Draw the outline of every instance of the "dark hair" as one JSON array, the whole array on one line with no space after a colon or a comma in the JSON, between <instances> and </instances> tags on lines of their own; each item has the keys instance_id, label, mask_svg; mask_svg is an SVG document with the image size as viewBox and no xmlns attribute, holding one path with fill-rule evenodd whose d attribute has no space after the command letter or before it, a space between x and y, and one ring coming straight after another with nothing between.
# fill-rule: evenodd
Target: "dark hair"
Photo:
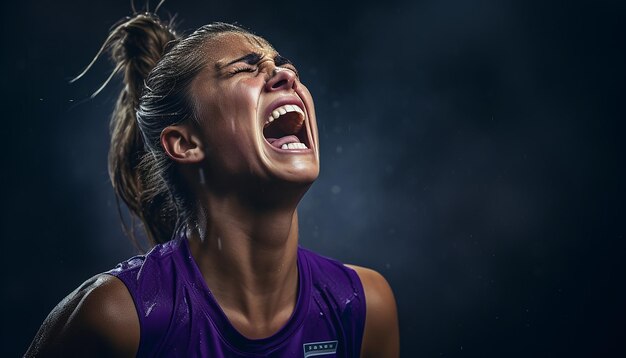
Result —
<instances>
[{"instance_id":1,"label":"dark hair","mask_svg":"<svg viewBox=\"0 0 626 358\"><path fill-rule=\"evenodd\" d=\"M209 39L226 32L251 33L235 25L223 23L212 23L201 27L186 37L178 35L170 24L161 21L155 14L143 13L124 19L114 27L99 53L108 50L115 65L112 76L120 72L124 75L123 86L111 118L111 145L108 156L110 177L117 197L122 199L132 214L130 231L122 219L124 229L136 245L135 228L135 217L140 219L148 239L153 244L169 241L176 230L184 225L194 225L195 203L182 188L180 176L173 162L165 153L160 141L160 134L165 127L196 119L195 110L189 91L191 82L205 65L206 49L203 45Z\"/></svg>"}]
</instances>

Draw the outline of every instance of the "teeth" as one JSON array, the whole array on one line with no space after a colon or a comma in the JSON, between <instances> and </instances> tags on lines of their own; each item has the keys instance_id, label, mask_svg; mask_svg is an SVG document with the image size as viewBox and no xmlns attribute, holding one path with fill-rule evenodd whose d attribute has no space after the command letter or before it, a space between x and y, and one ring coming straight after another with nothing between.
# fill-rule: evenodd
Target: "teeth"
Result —
<instances>
[{"instance_id":1,"label":"teeth","mask_svg":"<svg viewBox=\"0 0 626 358\"><path fill-rule=\"evenodd\" d=\"M284 105L272 111L264 125L266 126L268 125L276 119L278 119L280 116L290 112L295 112L299 113L304 119L304 113L302 109L298 106L297 105L293 105L287 104L289 105Z\"/></svg>"},{"instance_id":2,"label":"teeth","mask_svg":"<svg viewBox=\"0 0 626 358\"><path fill-rule=\"evenodd\" d=\"M286 143L281 146L281 149L307 149L307 146L303 143Z\"/></svg>"},{"instance_id":3,"label":"teeth","mask_svg":"<svg viewBox=\"0 0 626 358\"><path fill-rule=\"evenodd\" d=\"M270 122L274 119L276 119L282 115L283 115L289 112L297 112L303 115L304 115L304 113L298 106L294 105L285 105L280 107L273 110L269 118L274 118L270 120Z\"/></svg>"}]
</instances>

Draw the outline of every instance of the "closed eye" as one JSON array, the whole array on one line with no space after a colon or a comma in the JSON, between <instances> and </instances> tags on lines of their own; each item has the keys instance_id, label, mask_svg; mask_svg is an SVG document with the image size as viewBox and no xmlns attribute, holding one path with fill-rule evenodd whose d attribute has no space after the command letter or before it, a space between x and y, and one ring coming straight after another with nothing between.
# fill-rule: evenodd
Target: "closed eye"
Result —
<instances>
[{"instance_id":1,"label":"closed eye","mask_svg":"<svg viewBox=\"0 0 626 358\"><path fill-rule=\"evenodd\" d=\"M240 67L235 67L228 72L229 76L233 76L239 73L246 72L252 73L256 71L258 68L255 66L244 66Z\"/></svg>"}]
</instances>

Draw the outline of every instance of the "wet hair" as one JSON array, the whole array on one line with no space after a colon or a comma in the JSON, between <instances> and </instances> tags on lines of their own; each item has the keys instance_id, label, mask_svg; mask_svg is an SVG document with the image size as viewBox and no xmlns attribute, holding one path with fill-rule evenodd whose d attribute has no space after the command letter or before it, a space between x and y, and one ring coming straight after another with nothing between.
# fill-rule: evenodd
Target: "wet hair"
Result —
<instances>
[{"instance_id":1,"label":"wet hair","mask_svg":"<svg viewBox=\"0 0 626 358\"><path fill-rule=\"evenodd\" d=\"M182 185L182 179L173 160L166 155L160 141L161 132L166 127L189 121L196 121L196 110L190 92L191 82L206 64L206 41L220 34L232 32L253 35L248 31L235 25L223 23L212 23L201 27L187 36L178 35L171 23L164 22L154 14L142 13L124 19L112 29L99 54L108 50L115 67L109 79L118 73L123 73L123 87L116 103L110 122L111 138L108 160L109 174L117 199L121 198L131 212L130 230L122 218L124 230L134 243L138 244L135 234L136 218L140 220L149 241L153 244L169 241L177 229L197 225L194 217L197 205Z\"/></svg>"}]
</instances>

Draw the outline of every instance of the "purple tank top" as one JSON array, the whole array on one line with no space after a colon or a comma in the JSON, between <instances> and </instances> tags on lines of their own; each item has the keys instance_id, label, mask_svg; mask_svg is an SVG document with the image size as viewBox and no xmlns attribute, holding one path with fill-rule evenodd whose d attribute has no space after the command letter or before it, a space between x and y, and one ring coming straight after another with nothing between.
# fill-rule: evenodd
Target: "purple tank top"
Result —
<instances>
[{"instance_id":1,"label":"purple tank top","mask_svg":"<svg viewBox=\"0 0 626 358\"><path fill-rule=\"evenodd\" d=\"M355 271L334 260L326 258L300 247L297 256L299 287L297 302L291 317L281 329L270 337L261 339L248 339L233 327L212 295L191 255L186 237L182 235L169 242L156 246L147 254L129 259L106 273L117 276L127 287L135 303L140 323L140 342L137 357L306 357L359 357L364 327L366 310L364 293L360 280Z\"/></svg>"}]
</instances>

